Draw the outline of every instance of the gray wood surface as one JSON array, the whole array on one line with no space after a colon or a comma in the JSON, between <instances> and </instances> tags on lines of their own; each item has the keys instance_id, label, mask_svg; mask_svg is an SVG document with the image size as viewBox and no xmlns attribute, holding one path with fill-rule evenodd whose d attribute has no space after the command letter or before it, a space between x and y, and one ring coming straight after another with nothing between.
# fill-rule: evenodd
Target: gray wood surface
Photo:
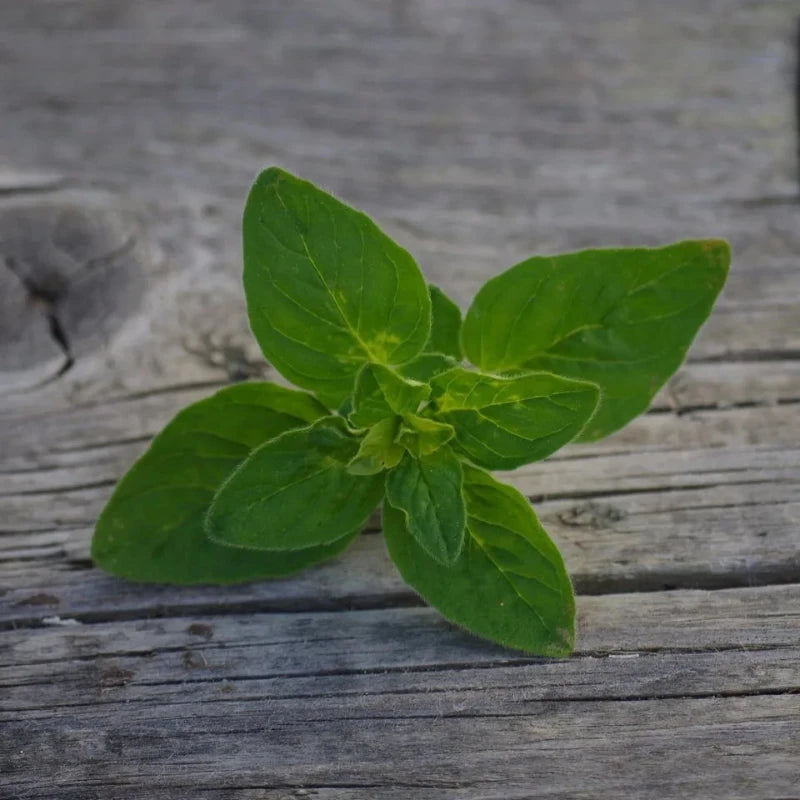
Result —
<instances>
[{"instance_id":1,"label":"gray wood surface","mask_svg":"<svg viewBox=\"0 0 800 800\"><path fill-rule=\"evenodd\" d=\"M800 798L800 499L800 231L793 96L797 3L773 2L466 0L192 3L187 0L0 0L0 798L453 799L642 797ZM272 377L247 329L240 279L239 223L244 197L257 170L273 162L308 177L373 215L463 307L483 280L530 254L617 244L655 244L696 235L729 237L735 260L725 292L685 363L644 416L602 443L574 446L508 478L528 495L563 551L579 593L579 642L574 658L557 662L524 657L459 632L421 604L393 571L376 522L343 558L289 580L225 588L141 586L93 570L87 554L93 522L118 478L177 409L234 379Z\"/></svg>"}]
</instances>

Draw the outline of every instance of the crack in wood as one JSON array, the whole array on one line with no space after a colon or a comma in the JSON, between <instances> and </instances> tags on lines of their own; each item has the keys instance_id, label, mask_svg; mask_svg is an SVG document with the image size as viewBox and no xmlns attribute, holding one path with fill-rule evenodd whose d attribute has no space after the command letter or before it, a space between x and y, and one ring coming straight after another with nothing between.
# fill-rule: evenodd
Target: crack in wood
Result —
<instances>
[{"instance_id":1,"label":"crack in wood","mask_svg":"<svg viewBox=\"0 0 800 800\"><path fill-rule=\"evenodd\" d=\"M313 596L280 599L235 601L222 604L218 598L204 602L191 602L180 605L161 604L154 608L139 608L83 611L78 609L69 611L69 616L84 625L103 624L114 622L206 616L216 618L242 614L279 614L334 613L422 608L427 606L411 589L391 593L350 595L325 599ZM800 564L788 565L782 563L752 570L745 575L729 574L714 574L692 570L656 573L628 578L615 576L572 575L577 597L596 597L623 594L654 594L665 591L686 590L700 590L712 592L739 589L790 586L800 582ZM43 628L48 626L41 616L20 615L0 620L0 631L24 628Z\"/></svg>"},{"instance_id":2,"label":"crack in wood","mask_svg":"<svg viewBox=\"0 0 800 800\"><path fill-rule=\"evenodd\" d=\"M613 497L622 497L654 493L664 494L694 490L711 490L727 486L774 485L777 479L771 480L756 478L746 480L734 481L729 483L713 482L701 482L662 486L632 487L617 489L570 490L562 492L549 492L545 494L528 495L529 501L535 505L556 500L580 500ZM782 483L793 484L797 481L777 481Z\"/></svg>"},{"instance_id":3,"label":"crack in wood","mask_svg":"<svg viewBox=\"0 0 800 800\"><path fill-rule=\"evenodd\" d=\"M190 684L213 684L221 681L236 682L277 681L285 679L305 679L367 675L392 675L475 672L518 667L566 663L543 657L529 656L508 656L500 658L478 661L443 660L434 664L406 664L395 666L389 664L371 667L278 671L249 674L228 673L223 676L211 674L207 677L184 677L154 681L138 680L137 685L151 687ZM189 650L214 655L233 655L245 650L252 650L329 642L357 644L355 637L311 637L307 639L287 640L267 640L250 643L199 643L170 646L155 646L150 649L126 650L112 650L89 654L73 653L58 658L15 661L13 665L19 669L65 663L86 664L124 659L151 659L161 655L183 654ZM800 652L800 644L731 644L725 645L676 647L672 646L616 648L612 650L584 649L579 646L569 658L569 663L588 662L605 659L650 657L674 655L711 655L719 653L747 653L767 655L776 652ZM270 695L282 699L325 697L330 694L305 693L301 695ZM20 686L51 685L49 679L40 682L28 680L19 684L3 682L4 687ZM476 686L462 689L468 691L480 687Z\"/></svg>"},{"instance_id":4,"label":"crack in wood","mask_svg":"<svg viewBox=\"0 0 800 800\"><path fill-rule=\"evenodd\" d=\"M57 379L68 372L74 364L74 360L69 339L56 311L56 304L57 296L54 290L36 284L31 277L22 273L18 268L16 260L11 256L6 256L3 260L10 272L19 280L33 304L41 309L51 338L61 351L65 360L55 373L29 388L35 389L40 388L50 381Z\"/></svg>"},{"instance_id":5,"label":"crack in wood","mask_svg":"<svg viewBox=\"0 0 800 800\"><path fill-rule=\"evenodd\" d=\"M774 361L795 361L800 360L800 349L790 348L780 349L774 348L731 350L718 354L689 356L686 361L687 364L745 363L754 362L760 362L765 360Z\"/></svg>"}]
</instances>

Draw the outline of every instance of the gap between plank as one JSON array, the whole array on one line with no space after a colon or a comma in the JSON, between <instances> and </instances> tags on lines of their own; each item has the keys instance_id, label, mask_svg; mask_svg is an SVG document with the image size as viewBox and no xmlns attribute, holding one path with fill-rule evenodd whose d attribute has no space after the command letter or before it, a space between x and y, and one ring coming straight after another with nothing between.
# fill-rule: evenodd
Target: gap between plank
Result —
<instances>
[{"instance_id":1,"label":"gap between plank","mask_svg":"<svg viewBox=\"0 0 800 800\"><path fill-rule=\"evenodd\" d=\"M233 601L221 607L219 600L210 599L206 602L195 602L182 605L166 603L152 608L122 609L111 611L84 611L70 612L60 623L89 625L138 620L179 618L200 616L221 617L239 614L302 613L330 613L427 607L426 603L410 589L406 592L392 592L384 594L367 594L321 600L317 597L294 598L283 601L278 599ZM770 574L771 579L760 582L753 580L753 576L718 576L700 575L713 580L699 586L699 581L691 581L679 586L675 575L665 576L672 582L666 583L660 578L645 586L641 579L632 580L630 585L623 579L588 579L585 587L580 576L573 578L578 602L581 596L602 596L618 594L653 593L665 591L686 590L714 591L739 588L759 588L799 584L797 569L788 574ZM55 610L47 615L17 617L0 621L0 631L49 627L53 624L44 621L57 617Z\"/></svg>"}]
</instances>

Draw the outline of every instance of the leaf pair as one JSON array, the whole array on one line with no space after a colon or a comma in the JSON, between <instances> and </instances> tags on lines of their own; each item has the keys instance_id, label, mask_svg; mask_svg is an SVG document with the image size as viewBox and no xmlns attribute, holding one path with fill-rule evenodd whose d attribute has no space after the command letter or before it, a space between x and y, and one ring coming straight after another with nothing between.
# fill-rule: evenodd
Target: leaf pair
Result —
<instances>
[{"instance_id":1,"label":"leaf pair","mask_svg":"<svg viewBox=\"0 0 800 800\"><path fill-rule=\"evenodd\" d=\"M288 575L341 552L360 529L356 524L348 534L320 546L285 551L255 552L223 546L208 539L203 523L215 495L240 464L263 443L322 418L328 411L310 395L261 382L230 387L181 411L156 438L146 452L120 482L99 519L92 544L92 559L111 573L135 580L177 584L228 583Z\"/></svg>"},{"instance_id":2,"label":"leaf pair","mask_svg":"<svg viewBox=\"0 0 800 800\"><path fill-rule=\"evenodd\" d=\"M597 440L617 430L647 408L651 398L680 365L701 324L706 320L727 276L731 253L726 242L719 240L684 241L667 247L591 250L558 256L530 258L491 280L479 291L464 322L462 339L466 356L476 365L488 371L544 370L598 384L602 399L596 414L578 437L585 441Z\"/></svg>"},{"instance_id":3,"label":"leaf pair","mask_svg":"<svg viewBox=\"0 0 800 800\"><path fill-rule=\"evenodd\" d=\"M266 356L286 378L317 396L268 384L246 384L228 388L180 412L121 481L98 522L92 552L97 563L116 574L135 579L176 583L223 583L285 575L341 553L382 501L387 550L407 582L452 621L504 644L544 655L567 655L574 638L574 599L564 563L523 495L493 479L486 470L509 469L544 458L574 439L600 439L638 414L680 362L725 280L729 258L727 244L716 241L685 242L659 249L601 250L527 260L488 282L478 293L462 324L460 309L437 287L428 286L413 259L364 216L316 188L275 168L261 174L249 196L244 217L245 289L251 326Z\"/></svg>"},{"instance_id":4,"label":"leaf pair","mask_svg":"<svg viewBox=\"0 0 800 800\"><path fill-rule=\"evenodd\" d=\"M574 642L574 602L571 585L559 552L538 521L527 499L511 487L498 482L485 472L465 465L464 485L467 513L467 535L461 555L450 569L429 558L414 538L410 536L401 512L389 505L384 506L384 531L389 553L404 579L449 619L480 635L509 646L543 655L562 656L571 652Z\"/></svg>"}]
</instances>

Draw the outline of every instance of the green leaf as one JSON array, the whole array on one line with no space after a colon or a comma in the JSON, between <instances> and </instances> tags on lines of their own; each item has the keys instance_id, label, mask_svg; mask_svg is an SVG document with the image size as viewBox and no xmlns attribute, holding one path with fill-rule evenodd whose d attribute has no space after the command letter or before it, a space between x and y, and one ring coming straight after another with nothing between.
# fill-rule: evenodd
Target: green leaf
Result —
<instances>
[{"instance_id":1,"label":"green leaf","mask_svg":"<svg viewBox=\"0 0 800 800\"><path fill-rule=\"evenodd\" d=\"M414 413L430 394L430 387L423 383L405 379L394 371L384 366L375 364L366 364L357 375L353 398L353 409L349 415L350 422L359 427L368 427L390 416Z\"/></svg>"},{"instance_id":2,"label":"green leaf","mask_svg":"<svg viewBox=\"0 0 800 800\"><path fill-rule=\"evenodd\" d=\"M333 407L338 407L351 392L356 373L364 363L403 364L421 352L430 333L431 306L427 286L417 265L408 253L386 236L366 215L351 208L316 187L275 167L260 174L250 193L244 213L244 282L251 327L266 357L289 381L320 394Z\"/></svg>"},{"instance_id":3,"label":"green leaf","mask_svg":"<svg viewBox=\"0 0 800 800\"><path fill-rule=\"evenodd\" d=\"M455 431L454 448L478 465L490 469L510 469L547 457L575 437L587 423L597 407L599 396L597 385L542 372L525 374L515 377L492 376L460 368L455 368L432 379L434 407L436 418L452 425Z\"/></svg>"},{"instance_id":4,"label":"green leaf","mask_svg":"<svg viewBox=\"0 0 800 800\"><path fill-rule=\"evenodd\" d=\"M386 479L386 500L404 516L406 528L429 557L443 565L452 565L457 558L463 545L465 528L465 510L462 492L462 469L460 461L448 447L442 447L434 453L417 459L407 453L398 466L388 473Z\"/></svg>"},{"instance_id":5,"label":"green leaf","mask_svg":"<svg viewBox=\"0 0 800 800\"><path fill-rule=\"evenodd\" d=\"M397 368L398 372L405 378L425 383L429 382L434 376L447 371L458 365L458 361L451 357L436 353L423 353L413 360Z\"/></svg>"},{"instance_id":6,"label":"green leaf","mask_svg":"<svg viewBox=\"0 0 800 800\"><path fill-rule=\"evenodd\" d=\"M429 455L451 440L454 435L454 430L451 425L428 418L415 415L408 415L403 420L397 433L395 441L416 458Z\"/></svg>"},{"instance_id":7,"label":"green leaf","mask_svg":"<svg viewBox=\"0 0 800 800\"><path fill-rule=\"evenodd\" d=\"M450 356L444 356L440 353L423 353L412 360L396 369L405 378L427 384L434 375L440 375L448 370L458 366L458 362Z\"/></svg>"},{"instance_id":8,"label":"green leaf","mask_svg":"<svg viewBox=\"0 0 800 800\"><path fill-rule=\"evenodd\" d=\"M451 357L460 362L463 357L460 339L462 322L461 312L458 306L437 286L429 285L432 313L432 320L430 336L425 347L425 352L443 354Z\"/></svg>"},{"instance_id":9,"label":"green leaf","mask_svg":"<svg viewBox=\"0 0 800 800\"><path fill-rule=\"evenodd\" d=\"M464 465L464 491L467 507L467 537L461 554L453 565L446 568L430 557L409 532L403 513L384 503L384 531L389 553L404 579L447 618L476 634L511 647L544 656L567 656L574 646L574 601L571 584L558 550L538 521L527 499L514 489L496 481L487 473Z\"/></svg>"},{"instance_id":10,"label":"green leaf","mask_svg":"<svg viewBox=\"0 0 800 800\"><path fill-rule=\"evenodd\" d=\"M371 427L361 441L357 455L348 463L347 471L354 475L373 475L386 469L390 469L398 464L404 453L403 446L394 442L400 423L399 417L389 417L378 422Z\"/></svg>"},{"instance_id":11,"label":"green leaf","mask_svg":"<svg viewBox=\"0 0 800 800\"><path fill-rule=\"evenodd\" d=\"M243 383L225 389L184 409L170 422L119 483L99 519L92 542L92 558L98 566L115 575L139 581L179 584L232 583L290 574L341 552L358 532L356 528L330 544L289 553L253 553L221 546L206 539L203 520L217 489L255 447L291 429L305 426L328 412L311 395L266 383Z\"/></svg>"},{"instance_id":12,"label":"green leaf","mask_svg":"<svg viewBox=\"0 0 800 800\"><path fill-rule=\"evenodd\" d=\"M462 321L460 309L443 291L434 285L429 285L432 308L432 321L430 337L423 352L414 359L398 368L399 373L407 378L427 383L432 377L458 365L463 359L460 337Z\"/></svg>"},{"instance_id":13,"label":"green leaf","mask_svg":"<svg viewBox=\"0 0 800 800\"><path fill-rule=\"evenodd\" d=\"M360 529L382 497L382 475L356 476L347 471L347 466L359 450L359 440L351 435L344 421L338 417L325 417L308 428L288 432L256 449L226 481L214 498L206 518L206 533L212 540L228 546L272 550L291 550L328 544L356 528Z\"/></svg>"},{"instance_id":14,"label":"green leaf","mask_svg":"<svg viewBox=\"0 0 800 800\"><path fill-rule=\"evenodd\" d=\"M589 441L609 435L645 409L658 389L680 365L701 324L706 320L727 276L730 259L729 246L723 240L684 241L661 248L591 250L558 256L530 258L488 282L478 293L466 317L462 337L466 354L472 362L486 371L544 370L597 383L601 391L601 406L580 437Z\"/></svg>"}]
</instances>

